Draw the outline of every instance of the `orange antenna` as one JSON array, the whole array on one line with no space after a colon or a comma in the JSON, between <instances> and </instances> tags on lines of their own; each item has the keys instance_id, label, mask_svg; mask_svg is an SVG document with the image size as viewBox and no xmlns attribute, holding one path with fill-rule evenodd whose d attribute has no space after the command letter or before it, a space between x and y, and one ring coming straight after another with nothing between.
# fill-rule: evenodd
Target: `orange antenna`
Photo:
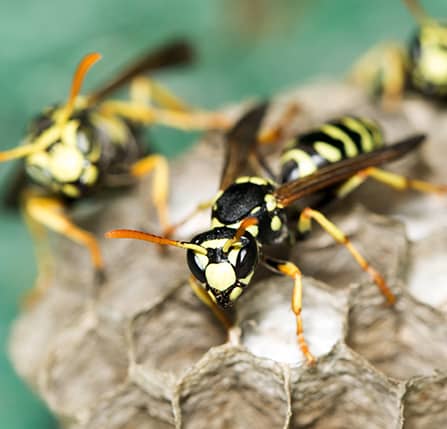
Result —
<instances>
[{"instance_id":1,"label":"orange antenna","mask_svg":"<svg viewBox=\"0 0 447 429\"><path fill-rule=\"evenodd\" d=\"M203 247L199 245L187 242L179 241L174 240L158 236L148 233L140 231L124 229L115 229L117 230L108 231L105 235L106 238L118 238L135 239L149 242L164 245L169 245L186 249L192 250L197 253L205 255L207 254L207 250Z\"/></svg>"},{"instance_id":2,"label":"orange antenna","mask_svg":"<svg viewBox=\"0 0 447 429\"><path fill-rule=\"evenodd\" d=\"M24 157L36 152L46 149L50 144L54 142L59 138L60 134L60 129L56 127L52 127L42 133L33 143L23 145L7 151L0 152L0 162L4 162L10 160Z\"/></svg>"},{"instance_id":3,"label":"orange antenna","mask_svg":"<svg viewBox=\"0 0 447 429\"><path fill-rule=\"evenodd\" d=\"M69 117L73 109L74 104L75 100L79 93L83 82L87 73L92 66L98 61L102 58L101 54L95 52L86 55L81 61L78 66L74 75L72 83L68 100L64 109L65 109L63 117L65 119Z\"/></svg>"},{"instance_id":4,"label":"orange antenna","mask_svg":"<svg viewBox=\"0 0 447 429\"><path fill-rule=\"evenodd\" d=\"M404 0L405 3L410 12L418 23L421 24L425 23L432 20L427 14L420 4L419 0Z\"/></svg>"},{"instance_id":5,"label":"orange antenna","mask_svg":"<svg viewBox=\"0 0 447 429\"><path fill-rule=\"evenodd\" d=\"M232 245L233 245L238 242L245 232L250 226L257 225L259 220L255 217L247 217L242 221L233 238L229 239L225 244L222 249L224 253L228 252Z\"/></svg>"}]
</instances>

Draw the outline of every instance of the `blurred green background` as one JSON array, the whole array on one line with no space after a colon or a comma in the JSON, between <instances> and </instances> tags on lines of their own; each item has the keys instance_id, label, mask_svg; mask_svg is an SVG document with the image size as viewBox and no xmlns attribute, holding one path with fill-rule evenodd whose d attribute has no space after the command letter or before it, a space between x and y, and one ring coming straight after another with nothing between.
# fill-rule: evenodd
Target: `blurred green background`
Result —
<instances>
[{"instance_id":1,"label":"blurred green background","mask_svg":"<svg viewBox=\"0 0 447 429\"><path fill-rule=\"evenodd\" d=\"M199 58L196 67L160 74L159 79L192 104L212 108L250 96L265 96L309 80L314 76L341 77L359 55L377 42L388 39L407 40L414 26L413 21L400 0L376 0L372 2L353 0L130 0L61 1L51 0L0 0L0 36L2 47L0 51L0 127L1 133L0 150L13 147L22 138L28 120L48 104L65 99L76 64L85 53L95 50L103 53L103 59L88 76L85 88L93 87L148 47L176 36L187 36L197 47ZM18 310L19 297L34 283L35 267L30 239L18 215L1 210L0 218L0 428L50 428L58 427L48 412L14 373L6 355L9 327ZM195 137L168 130L156 130L154 139L161 151L173 156L187 146ZM427 0L424 4L433 16L447 16L444 0ZM0 188L5 190L12 165L2 165L0 169Z\"/></svg>"}]
</instances>

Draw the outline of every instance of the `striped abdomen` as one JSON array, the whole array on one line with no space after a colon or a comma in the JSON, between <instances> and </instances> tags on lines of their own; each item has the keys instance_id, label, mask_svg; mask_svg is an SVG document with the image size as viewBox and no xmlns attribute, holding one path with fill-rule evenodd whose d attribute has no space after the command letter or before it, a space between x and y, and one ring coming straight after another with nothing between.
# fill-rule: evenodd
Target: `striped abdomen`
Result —
<instances>
[{"instance_id":1,"label":"striped abdomen","mask_svg":"<svg viewBox=\"0 0 447 429\"><path fill-rule=\"evenodd\" d=\"M362 153L369 152L383 145L383 136L378 124L370 120L351 116L346 116L324 124L315 130L299 136L288 144L281 157L281 183L285 183L313 173L322 166L339 161L343 159L355 157Z\"/></svg>"}]
</instances>

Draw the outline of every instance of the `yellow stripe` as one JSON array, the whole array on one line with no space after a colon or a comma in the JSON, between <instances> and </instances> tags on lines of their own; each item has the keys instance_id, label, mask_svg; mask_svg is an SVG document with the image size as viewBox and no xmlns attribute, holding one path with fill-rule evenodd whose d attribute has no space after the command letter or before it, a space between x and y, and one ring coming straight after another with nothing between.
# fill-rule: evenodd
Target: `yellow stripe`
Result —
<instances>
[{"instance_id":1,"label":"yellow stripe","mask_svg":"<svg viewBox=\"0 0 447 429\"><path fill-rule=\"evenodd\" d=\"M314 148L322 157L330 162L336 162L341 160L342 158L342 154L340 150L326 142L319 141L315 143L314 144Z\"/></svg>"},{"instance_id":2,"label":"yellow stripe","mask_svg":"<svg viewBox=\"0 0 447 429\"><path fill-rule=\"evenodd\" d=\"M330 124L325 124L320 129L331 137L335 139L340 140L343 144L345 148L346 155L349 157L354 157L358 155L358 151L356 146L350 137L337 127Z\"/></svg>"},{"instance_id":3,"label":"yellow stripe","mask_svg":"<svg viewBox=\"0 0 447 429\"><path fill-rule=\"evenodd\" d=\"M299 171L301 176L305 176L311 174L317 170L317 168L310 155L300 149L294 149L288 151L281 157L281 161L283 164L290 160L295 161L299 167Z\"/></svg>"},{"instance_id":4,"label":"yellow stripe","mask_svg":"<svg viewBox=\"0 0 447 429\"><path fill-rule=\"evenodd\" d=\"M368 152L372 151L375 147L375 143L371 135L365 127L365 125L360 121L350 117L345 117L340 121L347 127L360 135L361 143L362 148L364 152Z\"/></svg>"}]
</instances>

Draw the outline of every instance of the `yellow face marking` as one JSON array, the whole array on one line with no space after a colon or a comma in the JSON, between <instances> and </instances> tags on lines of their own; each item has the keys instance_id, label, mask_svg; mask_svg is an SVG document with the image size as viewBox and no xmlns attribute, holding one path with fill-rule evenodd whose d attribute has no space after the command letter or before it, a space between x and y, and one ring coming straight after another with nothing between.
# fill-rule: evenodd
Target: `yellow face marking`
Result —
<instances>
[{"instance_id":1,"label":"yellow face marking","mask_svg":"<svg viewBox=\"0 0 447 429\"><path fill-rule=\"evenodd\" d=\"M274 196L270 194L266 194L268 195L265 195L264 200L265 201L267 210L270 212L276 209L276 200Z\"/></svg>"},{"instance_id":2,"label":"yellow face marking","mask_svg":"<svg viewBox=\"0 0 447 429\"><path fill-rule=\"evenodd\" d=\"M331 162L336 162L342 159L342 154L339 149L325 142L316 142L314 145L315 150L317 151L319 155L325 159Z\"/></svg>"},{"instance_id":3,"label":"yellow face marking","mask_svg":"<svg viewBox=\"0 0 447 429\"><path fill-rule=\"evenodd\" d=\"M333 125L329 124L324 124L320 129L331 137L335 139L339 140L343 143L346 153L348 157L355 157L358 153L357 147L350 137L344 132L339 128Z\"/></svg>"},{"instance_id":4,"label":"yellow face marking","mask_svg":"<svg viewBox=\"0 0 447 429\"><path fill-rule=\"evenodd\" d=\"M293 149L283 153L285 154L281 157L281 161L283 164L290 160L295 161L299 167L300 176L306 176L311 174L317 170L317 168L310 155L300 149Z\"/></svg>"},{"instance_id":5,"label":"yellow face marking","mask_svg":"<svg viewBox=\"0 0 447 429\"><path fill-rule=\"evenodd\" d=\"M224 291L234 284L236 280L236 276L233 268L231 264L222 262L217 264L209 264L205 270L205 274L207 282L211 287L220 291Z\"/></svg>"},{"instance_id":6,"label":"yellow face marking","mask_svg":"<svg viewBox=\"0 0 447 429\"><path fill-rule=\"evenodd\" d=\"M235 287L230 294L229 297L231 301L234 301L242 294L243 290L243 289L239 287Z\"/></svg>"},{"instance_id":7,"label":"yellow face marking","mask_svg":"<svg viewBox=\"0 0 447 429\"><path fill-rule=\"evenodd\" d=\"M88 167L84 169L83 174L82 172L81 180L84 184L91 185L95 184L98 177L98 168L92 165L89 165Z\"/></svg>"},{"instance_id":8,"label":"yellow face marking","mask_svg":"<svg viewBox=\"0 0 447 429\"><path fill-rule=\"evenodd\" d=\"M50 162L49 166L51 173L55 179L61 182L70 182L79 179L82 173L84 162L84 158L81 153L77 148L63 144L57 144L52 150L50 154Z\"/></svg>"},{"instance_id":9,"label":"yellow face marking","mask_svg":"<svg viewBox=\"0 0 447 429\"><path fill-rule=\"evenodd\" d=\"M214 249L223 247L224 245L228 240L229 239L224 238L222 239L218 239L203 241L205 242L201 243L201 246L207 248L214 248Z\"/></svg>"},{"instance_id":10,"label":"yellow face marking","mask_svg":"<svg viewBox=\"0 0 447 429\"><path fill-rule=\"evenodd\" d=\"M275 232L280 230L282 226L282 222L279 216L274 216L271 221L271 225L270 226L273 231L275 231Z\"/></svg>"},{"instance_id":11,"label":"yellow face marking","mask_svg":"<svg viewBox=\"0 0 447 429\"><path fill-rule=\"evenodd\" d=\"M237 259L240 249L233 249L229 252L228 257L228 259L234 267L235 266L236 266Z\"/></svg>"},{"instance_id":12,"label":"yellow face marking","mask_svg":"<svg viewBox=\"0 0 447 429\"><path fill-rule=\"evenodd\" d=\"M195 258L195 261L199 267L200 268L204 271L209 262L209 258L205 255L197 253L194 254Z\"/></svg>"}]
</instances>

